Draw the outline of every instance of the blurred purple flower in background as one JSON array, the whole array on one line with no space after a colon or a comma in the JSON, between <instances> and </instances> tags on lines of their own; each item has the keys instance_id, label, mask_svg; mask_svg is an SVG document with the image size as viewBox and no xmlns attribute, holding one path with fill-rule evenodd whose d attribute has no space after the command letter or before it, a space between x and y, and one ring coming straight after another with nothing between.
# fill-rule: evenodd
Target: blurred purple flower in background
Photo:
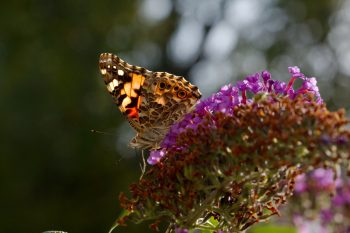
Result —
<instances>
[{"instance_id":1,"label":"blurred purple flower in background","mask_svg":"<svg viewBox=\"0 0 350 233\"><path fill-rule=\"evenodd\" d=\"M350 182L347 177L342 177L338 175L337 179L334 172L332 169L319 168L308 173L299 175L296 179L295 190L295 195L292 199L291 203L287 207L289 211L293 216L293 221L298 230L299 233L304 232L314 232L316 228L326 233L344 233L349 231L350 227ZM312 203L311 205L306 203Z\"/></svg>"},{"instance_id":2,"label":"blurred purple flower in background","mask_svg":"<svg viewBox=\"0 0 350 233\"><path fill-rule=\"evenodd\" d=\"M337 207L341 207L348 208L349 211L350 209L350 182L349 180L345 180L347 181L338 182L335 195L332 199L332 204ZM349 224L350 226L350 221Z\"/></svg>"}]
</instances>

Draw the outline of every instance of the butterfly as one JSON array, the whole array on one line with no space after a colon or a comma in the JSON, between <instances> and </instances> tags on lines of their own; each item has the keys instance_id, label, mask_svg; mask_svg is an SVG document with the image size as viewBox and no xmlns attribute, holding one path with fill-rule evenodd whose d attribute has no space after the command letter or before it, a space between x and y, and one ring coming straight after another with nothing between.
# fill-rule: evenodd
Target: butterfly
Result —
<instances>
[{"instance_id":1,"label":"butterfly","mask_svg":"<svg viewBox=\"0 0 350 233\"><path fill-rule=\"evenodd\" d=\"M185 114L191 111L193 107L200 98L201 94L198 88L182 77L164 72L153 72L141 67L128 64L117 56L110 53L101 53L99 61L99 68L107 88L107 90L113 98L120 111L126 116L131 126L135 129L137 133L130 143L130 146L134 148L154 150L159 148L159 145L163 139L171 125L181 120Z\"/></svg>"}]
</instances>

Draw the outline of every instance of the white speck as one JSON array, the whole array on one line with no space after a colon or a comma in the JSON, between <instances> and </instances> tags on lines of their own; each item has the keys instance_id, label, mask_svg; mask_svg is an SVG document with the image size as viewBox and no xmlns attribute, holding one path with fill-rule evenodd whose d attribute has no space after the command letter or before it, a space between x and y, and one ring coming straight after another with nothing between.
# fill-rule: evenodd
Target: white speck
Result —
<instances>
[{"instance_id":1,"label":"white speck","mask_svg":"<svg viewBox=\"0 0 350 233\"><path fill-rule=\"evenodd\" d=\"M119 76L123 76L124 75L124 71L122 70L118 70L118 74Z\"/></svg>"},{"instance_id":2,"label":"white speck","mask_svg":"<svg viewBox=\"0 0 350 233\"><path fill-rule=\"evenodd\" d=\"M114 69L118 68L114 65L113 68Z\"/></svg>"}]
</instances>

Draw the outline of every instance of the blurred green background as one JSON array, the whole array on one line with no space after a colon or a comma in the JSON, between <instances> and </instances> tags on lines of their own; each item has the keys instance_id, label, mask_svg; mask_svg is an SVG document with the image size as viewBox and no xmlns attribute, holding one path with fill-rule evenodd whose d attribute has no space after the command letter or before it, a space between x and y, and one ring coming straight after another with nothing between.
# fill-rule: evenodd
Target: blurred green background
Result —
<instances>
[{"instance_id":1,"label":"blurred green background","mask_svg":"<svg viewBox=\"0 0 350 233\"><path fill-rule=\"evenodd\" d=\"M0 196L0 232L31 233L55 229L74 233L107 232L120 211L118 197L119 191L127 191L129 183L136 181L140 174L140 152L127 148L127 143L133 132L112 102L100 77L97 64L99 54L103 52L113 52L132 64L185 76L200 88L206 97L223 85L245 77L245 75L266 69L270 70L274 78L288 80L287 66L298 65L306 75L318 77L321 93L330 108L334 110L340 107L350 108L350 0L322 0L318 1L306 0L283 1L277 0L123 0L116 1L106 0L95 1L14 0L2 2L0 12L0 168L1 191ZM147 224L130 225L115 232L150 232ZM91 133L91 129L103 131L107 134Z\"/></svg>"}]
</instances>

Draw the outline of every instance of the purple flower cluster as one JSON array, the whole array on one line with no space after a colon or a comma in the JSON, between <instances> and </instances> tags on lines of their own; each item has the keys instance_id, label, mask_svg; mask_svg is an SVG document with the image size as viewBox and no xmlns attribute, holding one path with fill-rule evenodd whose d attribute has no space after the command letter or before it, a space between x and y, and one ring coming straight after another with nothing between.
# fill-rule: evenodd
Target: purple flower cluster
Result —
<instances>
[{"instance_id":1,"label":"purple flower cluster","mask_svg":"<svg viewBox=\"0 0 350 233\"><path fill-rule=\"evenodd\" d=\"M182 145L182 147L177 146L176 143L177 136L183 132L189 129L195 130L203 121L206 115L219 112L223 113L229 116L233 116L233 111L235 106L252 102L252 100L247 98L247 92L250 92L254 94L267 93L272 93L282 95L286 95L293 99L299 94L313 93L320 104L322 102L315 78L308 78L302 73L301 73L299 68L295 66L296 67L289 67L289 72L291 76L290 80L287 85L284 81L272 80L270 72L266 71L249 75L242 81L238 81L236 85L234 86L230 84L222 87L219 92L214 94L207 99L199 101L194 111L188 114L179 122L172 126L161 144L161 149L151 151L148 161L149 164L153 165L159 162L169 148L178 150L182 150L187 145ZM293 83L298 78L302 80L302 86L296 90L293 89Z\"/></svg>"}]
</instances>

